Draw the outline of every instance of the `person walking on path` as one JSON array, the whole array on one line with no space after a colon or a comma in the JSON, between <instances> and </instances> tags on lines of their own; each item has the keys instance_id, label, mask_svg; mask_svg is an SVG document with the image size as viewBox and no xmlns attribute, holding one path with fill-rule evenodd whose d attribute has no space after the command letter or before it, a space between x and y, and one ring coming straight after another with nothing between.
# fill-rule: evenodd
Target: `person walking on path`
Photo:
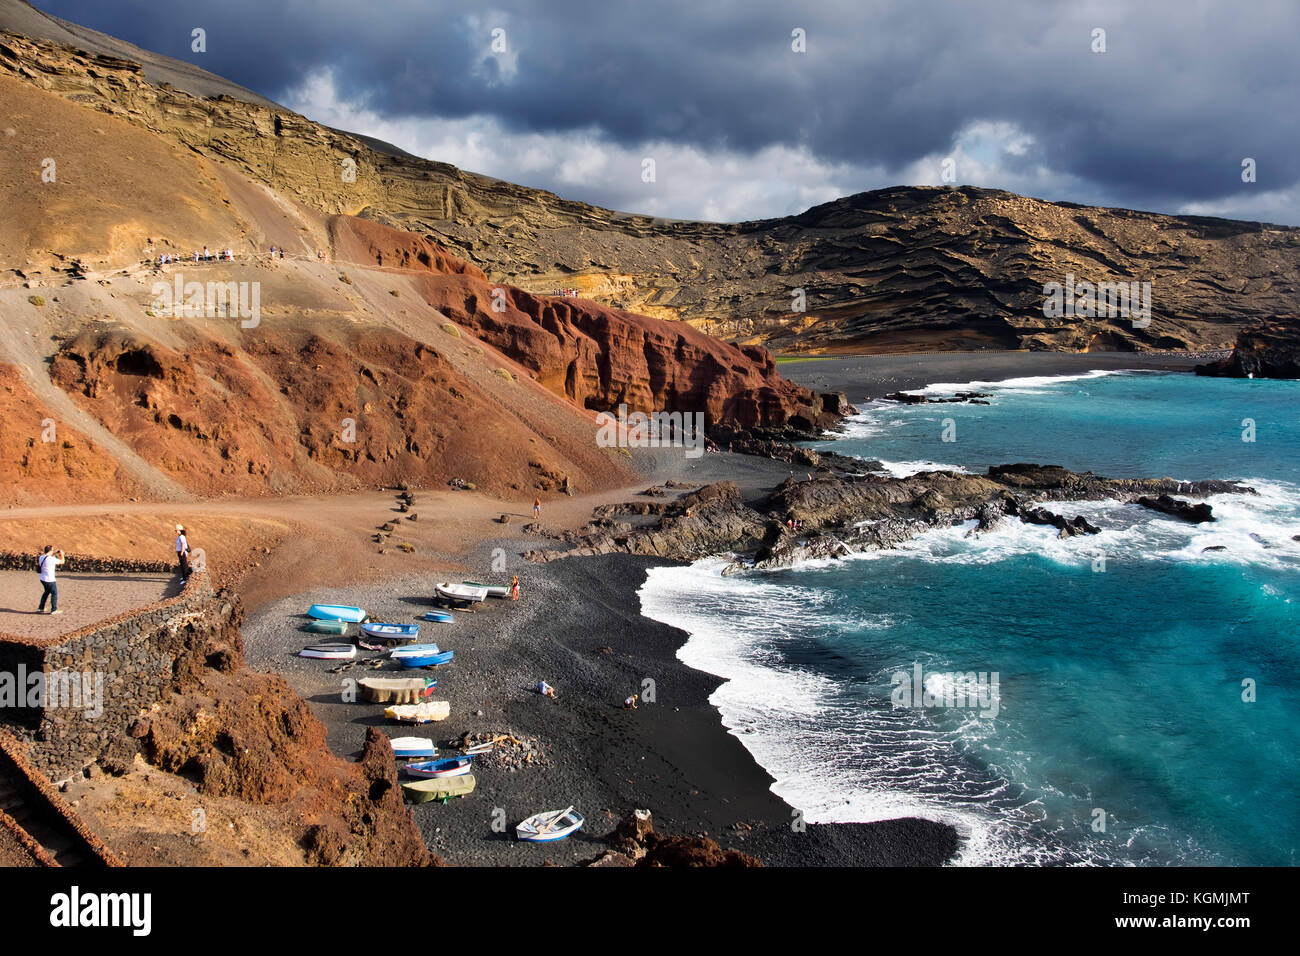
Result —
<instances>
[{"instance_id":1,"label":"person walking on path","mask_svg":"<svg viewBox=\"0 0 1300 956\"><path fill-rule=\"evenodd\" d=\"M177 535L175 546L178 557L179 571L181 578L181 585L184 586L190 573L189 556L190 550L183 525L177 524L176 529Z\"/></svg>"},{"instance_id":2,"label":"person walking on path","mask_svg":"<svg viewBox=\"0 0 1300 956\"><path fill-rule=\"evenodd\" d=\"M63 614L58 608L58 591L56 577L56 568L64 563L65 557L63 550L54 550L51 545L46 545L38 559L39 578L43 586L43 590L37 613L44 613L47 597L51 600L50 614Z\"/></svg>"},{"instance_id":3,"label":"person walking on path","mask_svg":"<svg viewBox=\"0 0 1300 956\"><path fill-rule=\"evenodd\" d=\"M535 521L539 519L541 503L540 498L535 498L533 509L533 516Z\"/></svg>"}]
</instances>

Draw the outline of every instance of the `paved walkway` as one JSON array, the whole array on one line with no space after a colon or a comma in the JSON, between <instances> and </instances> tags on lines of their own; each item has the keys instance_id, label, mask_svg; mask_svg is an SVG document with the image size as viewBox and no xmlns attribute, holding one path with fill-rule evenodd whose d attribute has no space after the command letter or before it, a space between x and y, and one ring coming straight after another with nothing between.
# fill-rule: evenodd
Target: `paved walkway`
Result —
<instances>
[{"instance_id":1,"label":"paved walkway","mask_svg":"<svg viewBox=\"0 0 1300 956\"><path fill-rule=\"evenodd\" d=\"M176 574L131 572L117 574L59 573L58 578L61 615L37 614L36 609L42 593L42 587L35 571L0 571L0 633L43 638L69 633L89 625L176 595L180 590L179 578Z\"/></svg>"}]
</instances>

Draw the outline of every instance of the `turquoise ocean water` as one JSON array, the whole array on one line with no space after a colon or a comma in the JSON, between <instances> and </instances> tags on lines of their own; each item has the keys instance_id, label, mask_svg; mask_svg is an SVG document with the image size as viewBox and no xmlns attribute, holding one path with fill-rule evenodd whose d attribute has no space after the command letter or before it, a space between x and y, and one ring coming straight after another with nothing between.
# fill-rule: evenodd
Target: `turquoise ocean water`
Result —
<instances>
[{"instance_id":1,"label":"turquoise ocean water","mask_svg":"<svg viewBox=\"0 0 1300 956\"><path fill-rule=\"evenodd\" d=\"M1260 494L1214 496L1215 523L1193 526L1118 502L1052 505L1063 514L1085 514L1103 534L1057 541L1054 529L1012 523L975 538L966 527L930 532L902 548L770 573L720 577L721 559L652 571L641 592L642 612L690 632L682 660L727 679L713 697L725 723L777 780L774 789L813 822L866 821L912 814L952 822L964 835L959 863L1093 863L1251 865L1300 863L1300 541L1300 396L1300 383L1207 379L1181 374L1125 372L930 386L935 395L973 387L993 392L990 405L868 406L834 447L900 475L937 466L983 471L989 464L1022 461L1059 464L1110 476L1243 479ZM940 695L969 674L997 675L996 713L987 697L983 707L894 707L894 676L920 664L924 688ZM1241 440L1253 422L1254 441Z\"/></svg>"}]
</instances>

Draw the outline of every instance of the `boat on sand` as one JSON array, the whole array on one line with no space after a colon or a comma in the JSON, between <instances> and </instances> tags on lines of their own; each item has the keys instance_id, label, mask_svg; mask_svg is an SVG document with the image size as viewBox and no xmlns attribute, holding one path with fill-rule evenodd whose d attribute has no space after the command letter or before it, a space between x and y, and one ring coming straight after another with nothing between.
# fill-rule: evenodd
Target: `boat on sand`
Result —
<instances>
[{"instance_id":1,"label":"boat on sand","mask_svg":"<svg viewBox=\"0 0 1300 956\"><path fill-rule=\"evenodd\" d=\"M430 738L414 737L409 736L392 738L391 743L395 757L399 759L420 758L432 758L437 756L437 747Z\"/></svg>"},{"instance_id":2,"label":"boat on sand","mask_svg":"<svg viewBox=\"0 0 1300 956\"><path fill-rule=\"evenodd\" d=\"M408 776L428 779L447 778L471 773L472 758L465 756L454 757L409 763L403 769Z\"/></svg>"},{"instance_id":3,"label":"boat on sand","mask_svg":"<svg viewBox=\"0 0 1300 956\"><path fill-rule=\"evenodd\" d=\"M365 620L367 616L365 611L359 607L338 605L320 604L313 604L308 611L309 616L316 619L325 620L334 620L357 623Z\"/></svg>"},{"instance_id":4,"label":"boat on sand","mask_svg":"<svg viewBox=\"0 0 1300 956\"><path fill-rule=\"evenodd\" d=\"M444 720L450 715L450 705L448 701L426 701L416 704L407 704L390 706L384 711L387 719L416 724Z\"/></svg>"},{"instance_id":5,"label":"boat on sand","mask_svg":"<svg viewBox=\"0 0 1300 956\"><path fill-rule=\"evenodd\" d=\"M517 839L530 842L554 842L565 838L582 827L585 818L571 806L563 810L542 812L526 819L516 827Z\"/></svg>"},{"instance_id":6,"label":"boat on sand","mask_svg":"<svg viewBox=\"0 0 1300 956\"><path fill-rule=\"evenodd\" d=\"M472 773L459 776L411 781L402 783L403 794L406 800L413 803L422 803L440 799L444 803L450 799L463 796L474 791L476 784L476 779Z\"/></svg>"},{"instance_id":7,"label":"boat on sand","mask_svg":"<svg viewBox=\"0 0 1300 956\"><path fill-rule=\"evenodd\" d=\"M349 626L348 622L337 620L314 620L307 624L305 629L309 632L338 635L345 635Z\"/></svg>"},{"instance_id":8,"label":"boat on sand","mask_svg":"<svg viewBox=\"0 0 1300 956\"><path fill-rule=\"evenodd\" d=\"M387 703L402 704L415 703L432 693L438 681L432 678L410 677L403 678L387 677L366 677L358 681L364 700L371 703Z\"/></svg>"},{"instance_id":9,"label":"boat on sand","mask_svg":"<svg viewBox=\"0 0 1300 956\"><path fill-rule=\"evenodd\" d=\"M454 650L437 653L394 657L403 668L414 668L439 666L450 662L454 656Z\"/></svg>"},{"instance_id":10,"label":"boat on sand","mask_svg":"<svg viewBox=\"0 0 1300 956\"><path fill-rule=\"evenodd\" d=\"M391 650L389 654L390 658L399 659L403 657L422 656L439 653L441 648L435 643L423 643L419 644L412 644L404 646Z\"/></svg>"},{"instance_id":11,"label":"boat on sand","mask_svg":"<svg viewBox=\"0 0 1300 956\"><path fill-rule=\"evenodd\" d=\"M299 653L299 657L332 660L346 660L356 657L357 648L351 644L335 644L322 644L305 647Z\"/></svg>"},{"instance_id":12,"label":"boat on sand","mask_svg":"<svg viewBox=\"0 0 1300 956\"><path fill-rule=\"evenodd\" d=\"M458 584L449 582L444 582L434 585L437 596L448 602L459 603L476 603L485 601L488 595L486 587L479 585Z\"/></svg>"},{"instance_id":13,"label":"boat on sand","mask_svg":"<svg viewBox=\"0 0 1300 956\"><path fill-rule=\"evenodd\" d=\"M413 640L419 637L419 624L400 624L373 622L368 622L361 625L361 630L369 637L381 640Z\"/></svg>"}]
</instances>

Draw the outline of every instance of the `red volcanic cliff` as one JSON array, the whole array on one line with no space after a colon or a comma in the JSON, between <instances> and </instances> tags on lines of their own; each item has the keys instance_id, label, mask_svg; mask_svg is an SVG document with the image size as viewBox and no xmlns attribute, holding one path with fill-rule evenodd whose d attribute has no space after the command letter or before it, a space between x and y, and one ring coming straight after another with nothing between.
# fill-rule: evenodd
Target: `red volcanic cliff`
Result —
<instances>
[{"instance_id":1,"label":"red volcanic cliff","mask_svg":"<svg viewBox=\"0 0 1300 956\"><path fill-rule=\"evenodd\" d=\"M434 241L372 222L339 215L330 221L336 256L360 264L426 272L418 288L429 304L535 374L539 384L587 409L605 412L626 403L631 410L702 412L708 424L726 424L743 428L786 428L808 431L832 425L839 417L820 395L780 377L770 353L760 347L739 347L706 335L683 323L665 321L602 306L588 300L537 295L513 287L491 284L480 270L457 259Z\"/></svg>"}]
</instances>

